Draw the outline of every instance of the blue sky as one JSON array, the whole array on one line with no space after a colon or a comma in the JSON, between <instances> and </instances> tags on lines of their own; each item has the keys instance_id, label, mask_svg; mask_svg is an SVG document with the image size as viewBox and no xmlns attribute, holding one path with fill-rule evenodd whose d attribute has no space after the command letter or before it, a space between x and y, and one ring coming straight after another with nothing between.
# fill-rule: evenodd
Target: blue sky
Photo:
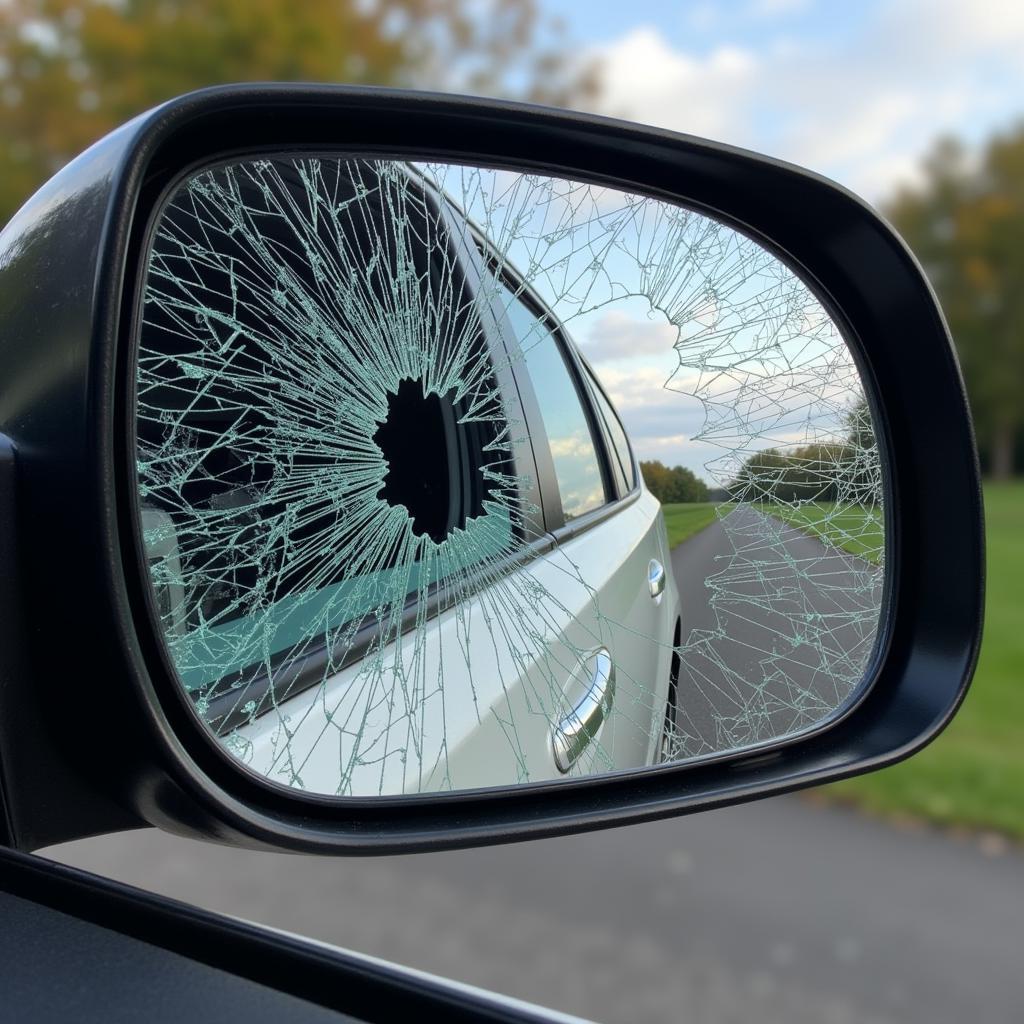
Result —
<instances>
[{"instance_id":1,"label":"blue sky","mask_svg":"<svg viewBox=\"0 0 1024 1024\"><path fill-rule=\"evenodd\" d=\"M578 38L612 40L640 23L659 28L673 44L698 50L726 39L731 43L755 46L763 39L766 28L780 32L796 30L821 37L841 37L866 19L870 4L791 0L763 0L759 2L681 2L677 0L638 0L628 3L598 0L544 0L543 9L567 22Z\"/></svg>"},{"instance_id":2,"label":"blue sky","mask_svg":"<svg viewBox=\"0 0 1024 1024\"><path fill-rule=\"evenodd\" d=\"M671 205L618 192L507 171L424 163L418 169L483 231L502 258L518 270L582 349L615 405L638 457L686 466L710 482L727 483L738 467L736 449L799 445L842 436L844 419L857 394L857 371L829 317L805 285L754 242L697 214L681 214ZM548 363L539 380L531 356L544 359L546 333L514 297L503 292L498 298L505 305L539 390L556 402L557 376ZM571 408L550 410L540 398L548 430L560 423L551 439L565 472L575 465L583 481L591 461Z\"/></svg>"},{"instance_id":3,"label":"blue sky","mask_svg":"<svg viewBox=\"0 0 1024 1024\"><path fill-rule=\"evenodd\" d=\"M916 183L921 160L939 136L953 134L976 147L991 134L1024 119L1024 0L736 0L726 3L633 0L539 0L544 12L561 18L581 57L600 60L602 87L593 110L711 138L773 155L828 175L879 206L901 186ZM629 357L603 350L599 322L573 322L573 332L605 376L641 455L681 463L702 474L721 451L693 438L704 417L696 399L685 400L666 417L660 383L649 380L656 365L640 335L654 326L633 310L612 331L617 348L629 347ZM648 423L655 412L666 422Z\"/></svg>"},{"instance_id":4,"label":"blue sky","mask_svg":"<svg viewBox=\"0 0 1024 1024\"><path fill-rule=\"evenodd\" d=\"M728 3L674 2L667 0L541 0L544 10L565 20L569 37L605 63L604 91L597 105L603 111L752 148L807 166L833 177L875 202L881 202L901 182L913 182L921 158L939 134L955 133L973 144L1024 115L1024 2L1020 0L883 0L841 3L834 0L734 0Z\"/></svg>"}]
</instances>

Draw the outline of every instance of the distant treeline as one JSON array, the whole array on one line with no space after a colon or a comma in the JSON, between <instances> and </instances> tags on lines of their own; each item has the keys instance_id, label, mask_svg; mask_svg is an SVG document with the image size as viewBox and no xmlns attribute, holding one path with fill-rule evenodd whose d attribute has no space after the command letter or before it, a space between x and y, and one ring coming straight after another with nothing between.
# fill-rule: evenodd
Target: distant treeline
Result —
<instances>
[{"instance_id":1,"label":"distant treeline","mask_svg":"<svg viewBox=\"0 0 1024 1024\"><path fill-rule=\"evenodd\" d=\"M861 399L850 408L844 419L845 437L832 441L785 448L766 449L750 454L725 488L711 488L690 470L681 466L667 467L659 461L642 461L640 465L647 488L663 503L684 503L733 500L748 502L776 501L785 503L800 501L837 502L869 506L876 504L881 494L880 464L867 402Z\"/></svg>"},{"instance_id":2,"label":"distant treeline","mask_svg":"<svg viewBox=\"0 0 1024 1024\"><path fill-rule=\"evenodd\" d=\"M790 502L803 501L838 502L860 505L874 505L880 497L879 468L877 458L854 445L842 442L809 445L786 450L768 449L754 454L748 458L728 489L733 499L749 502L765 501Z\"/></svg>"},{"instance_id":3,"label":"distant treeline","mask_svg":"<svg viewBox=\"0 0 1024 1024\"><path fill-rule=\"evenodd\" d=\"M789 449L771 448L749 456L728 488L731 498L748 502L761 501L795 502L800 501L837 502L869 506L876 504L881 496L880 462L867 402L861 398L848 412L845 419L846 436L841 440L797 446Z\"/></svg>"},{"instance_id":4,"label":"distant treeline","mask_svg":"<svg viewBox=\"0 0 1024 1024\"><path fill-rule=\"evenodd\" d=\"M712 500L711 492L706 483L698 477L690 470L682 466L668 467L657 460L639 462L647 489L663 504L705 502Z\"/></svg>"}]
</instances>

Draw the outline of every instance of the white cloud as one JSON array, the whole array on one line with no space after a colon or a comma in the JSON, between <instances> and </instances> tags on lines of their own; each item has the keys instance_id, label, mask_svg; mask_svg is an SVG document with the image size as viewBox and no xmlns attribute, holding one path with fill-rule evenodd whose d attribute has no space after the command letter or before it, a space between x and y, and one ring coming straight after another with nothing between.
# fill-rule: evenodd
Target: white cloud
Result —
<instances>
[{"instance_id":1,"label":"white cloud","mask_svg":"<svg viewBox=\"0 0 1024 1024\"><path fill-rule=\"evenodd\" d=\"M678 336L678 328L663 319L639 320L620 310L608 310L581 339L582 348L588 359L596 363L610 360L649 356L663 356L671 352Z\"/></svg>"},{"instance_id":2,"label":"white cloud","mask_svg":"<svg viewBox=\"0 0 1024 1024\"><path fill-rule=\"evenodd\" d=\"M971 134L981 124L997 125L1019 111L1024 95L1024 4L997 0L899 0L870 7L859 28L840 39L818 39L789 31L785 38L766 30L742 47L725 35L730 27L724 22L707 52L672 46L655 27L638 27L598 50L604 69L603 111L767 152L825 173L878 200L898 182L913 177L917 163L937 135L950 131ZM748 15L773 13L767 8L792 7L792 0L755 0L746 9Z\"/></svg>"},{"instance_id":3,"label":"white cloud","mask_svg":"<svg viewBox=\"0 0 1024 1024\"><path fill-rule=\"evenodd\" d=\"M934 66L941 67L947 60L964 55L982 55L1017 50L1024 40L1024 6L1014 0L972 0L968 4L957 0L898 0L882 7L879 22L880 34L886 35L895 47L910 51L918 59L929 56Z\"/></svg>"},{"instance_id":4,"label":"white cloud","mask_svg":"<svg viewBox=\"0 0 1024 1024\"><path fill-rule=\"evenodd\" d=\"M694 401L681 393L691 384L696 388L695 377L684 381L673 377L673 387L679 390L667 391L666 384L673 371L649 365L634 369L625 369L609 366L595 367L601 383L619 412L632 407L649 407L652 403L667 399L677 404L683 401Z\"/></svg>"},{"instance_id":5,"label":"white cloud","mask_svg":"<svg viewBox=\"0 0 1024 1024\"><path fill-rule=\"evenodd\" d=\"M563 437L550 437L550 447L552 456L557 460L572 459L584 461L592 457L593 445L591 438L580 431L575 434Z\"/></svg>"},{"instance_id":6,"label":"white cloud","mask_svg":"<svg viewBox=\"0 0 1024 1024\"><path fill-rule=\"evenodd\" d=\"M756 76L756 62L752 54L738 47L724 46L703 57L692 56L672 48L656 28L645 26L635 29L599 53L604 81L602 106L610 113L636 118L651 123L699 134L722 136L738 130L737 116ZM681 119L687 123L684 128L677 124Z\"/></svg>"},{"instance_id":7,"label":"white cloud","mask_svg":"<svg viewBox=\"0 0 1024 1024\"><path fill-rule=\"evenodd\" d=\"M684 435L658 437L644 437L632 439L633 449L638 459L642 461L658 460L668 466L683 465L707 480L711 475L707 466L722 456L721 450L695 441Z\"/></svg>"}]
</instances>

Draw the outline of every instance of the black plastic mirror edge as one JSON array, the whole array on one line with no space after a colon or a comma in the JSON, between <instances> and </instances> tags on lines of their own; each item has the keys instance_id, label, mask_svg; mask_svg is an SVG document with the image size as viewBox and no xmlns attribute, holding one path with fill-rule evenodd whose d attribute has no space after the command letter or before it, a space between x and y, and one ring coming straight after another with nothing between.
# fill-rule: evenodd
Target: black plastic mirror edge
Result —
<instances>
[{"instance_id":1,"label":"black plastic mirror edge","mask_svg":"<svg viewBox=\"0 0 1024 1024\"><path fill-rule=\"evenodd\" d=\"M0 745L13 844L24 849L145 823L234 845L310 852L385 853L514 841L671 816L802 788L899 761L938 735L963 698L979 649L983 598L983 545L979 472L963 384L942 315L913 255L876 213L849 192L810 172L726 146L589 115L480 99L350 87L258 85L215 88L182 97L124 126L78 158L29 201L0 236L0 427L14 444L17 468L15 527L20 561L2 578L22 609L28 629L0 620L0 640L32 667L0 679ZM889 473L888 567L891 608L886 649L874 682L857 706L827 729L771 750L724 755L717 760L528 788L423 797L333 801L281 790L236 768L203 735L174 682L161 673L157 641L145 625L126 518L125 333L147 211L170 176L197 161L240 149L326 147L545 170L676 200L727 222L772 248L807 280L847 330L877 414Z\"/></svg>"}]
</instances>

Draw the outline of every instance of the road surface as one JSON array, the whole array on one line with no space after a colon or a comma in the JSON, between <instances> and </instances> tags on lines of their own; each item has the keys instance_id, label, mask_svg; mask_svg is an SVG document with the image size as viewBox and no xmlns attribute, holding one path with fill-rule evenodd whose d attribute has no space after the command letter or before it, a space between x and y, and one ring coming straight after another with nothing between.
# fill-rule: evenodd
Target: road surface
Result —
<instances>
[{"instance_id":1,"label":"road surface","mask_svg":"<svg viewBox=\"0 0 1024 1024\"><path fill-rule=\"evenodd\" d=\"M626 1024L917 1024L1019 1024L1024 1006L1024 858L1018 853L926 833L906 832L838 810L818 808L792 796L690 817L591 834L494 848L374 859L337 860L237 851L148 831L82 841L46 851L53 858L221 912L265 923L598 1020Z\"/></svg>"},{"instance_id":2,"label":"road surface","mask_svg":"<svg viewBox=\"0 0 1024 1024\"><path fill-rule=\"evenodd\" d=\"M684 757L744 746L815 727L841 708L856 693L872 654L882 600L882 572L868 563L747 506L740 506L672 550L672 566L679 593L684 632L677 721ZM715 608L710 603L711 594L719 595Z\"/></svg>"},{"instance_id":3,"label":"road surface","mask_svg":"<svg viewBox=\"0 0 1024 1024\"><path fill-rule=\"evenodd\" d=\"M489 849L375 859L334 860L236 851L147 831L82 841L46 851L56 859L222 912L266 923L597 1020L635 1024L685 1021L700 1024L963 1024L966 1020L997 1024L1024 1021L1024 856L991 838L983 843L892 827L791 796L690 817L598 833ZM673 561L692 628L702 628L703 580L722 554L724 537L717 523L679 548ZM830 557L815 540L791 537L799 555Z\"/></svg>"}]
</instances>

